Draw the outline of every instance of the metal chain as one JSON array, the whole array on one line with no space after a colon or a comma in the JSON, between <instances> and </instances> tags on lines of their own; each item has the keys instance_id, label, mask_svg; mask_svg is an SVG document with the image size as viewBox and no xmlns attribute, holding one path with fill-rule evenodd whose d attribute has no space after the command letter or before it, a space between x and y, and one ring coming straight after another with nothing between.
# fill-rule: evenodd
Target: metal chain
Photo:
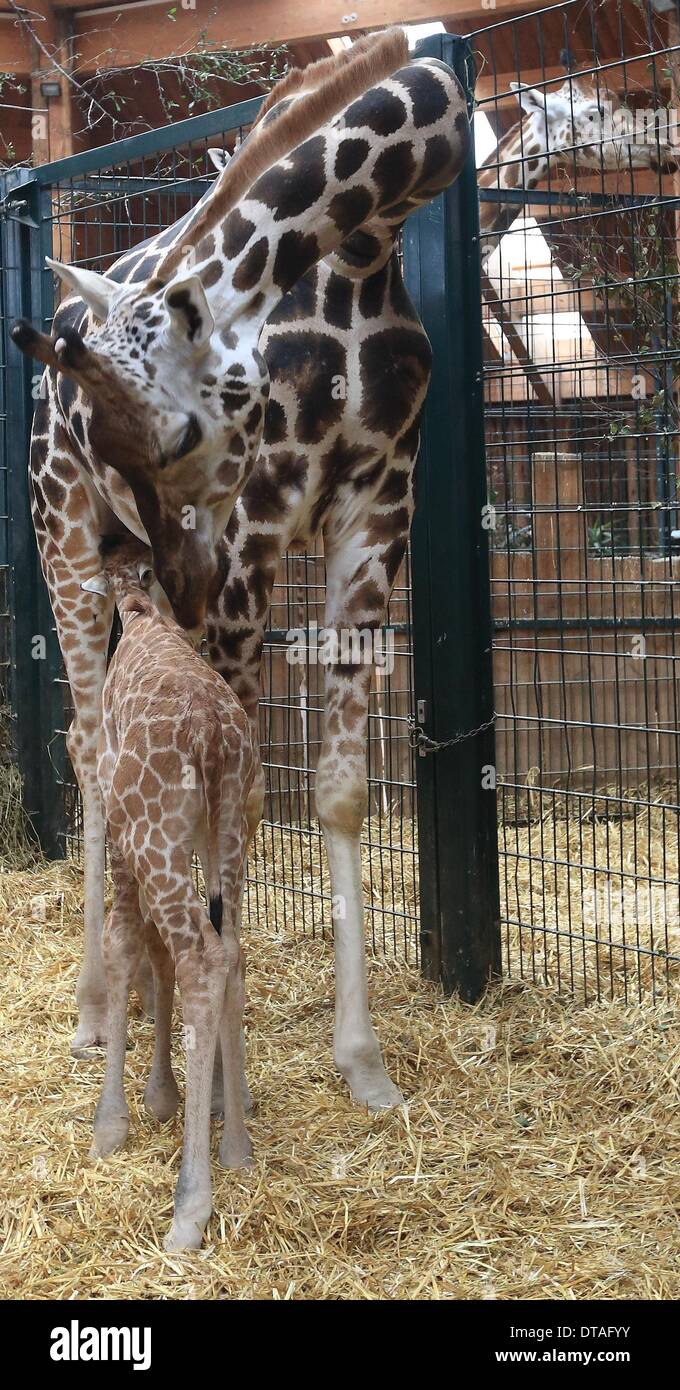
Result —
<instances>
[{"instance_id":1,"label":"metal chain","mask_svg":"<svg viewBox=\"0 0 680 1390\"><path fill-rule=\"evenodd\" d=\"M418 752L420 756L425 756L430 753L447 749L470 739L494 725L496 720L496 712L491 718L473 729L456 735L449 739L444 741L433 740L418 726L414 717L410 716L408 720L409 736L409 744L412 749Z\"/></svg>"}]
</instances>

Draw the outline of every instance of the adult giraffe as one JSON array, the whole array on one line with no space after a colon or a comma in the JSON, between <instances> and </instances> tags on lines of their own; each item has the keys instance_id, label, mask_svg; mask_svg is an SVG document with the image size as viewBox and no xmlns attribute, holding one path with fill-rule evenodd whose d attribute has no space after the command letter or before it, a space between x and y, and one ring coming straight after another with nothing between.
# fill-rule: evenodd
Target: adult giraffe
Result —
<instances>
[{"instance_id":1,"label":"adult giraffe","mask_svg":"<svg viewBox=\"0 0 680 1390\"><path fill-rule=\"evenodd\" d=\"M265 103L253 132L190 219L122 258L105 277L66 267L56 269L81 298L67 301L55 317L52 340L18 324L14 340L50 366L36 416L31 463L36 529L76 710L68 744L83 795L85 839L85 957L78 987L80 1022L73 1048L78 1052L103 1040L105 998L99 946L103 905L103 822L93 766L112 606L109 596L84 595L80 583L97 578L99 533L125 528L151 543L156 571L179 621L187 630L207 626L211 658L241 698L256 729L263 636L277 561L289 543L323 535L328 572L326 626L379 627L409 533L421 411L430 373L430 345L405 290L395 252L395 236L408 213L450 184L462 166L470 139L463 91L447 67L433 59L409 63L404 31L391 31L284 79ZM365 752L371 668L338 664L327 671L324 732L316 783L317 808L326 841L334 897L346 902L345 917L334 924L337 981L334 1056L356 1099L375 1108L397 1103L401 1096L386 1074L368 1012L359 836L367 805ZM264 783L261 768L250 807L251 830L260 818ZM193 529L181 526L186 507Z\"/></svg>"}]
</instances>

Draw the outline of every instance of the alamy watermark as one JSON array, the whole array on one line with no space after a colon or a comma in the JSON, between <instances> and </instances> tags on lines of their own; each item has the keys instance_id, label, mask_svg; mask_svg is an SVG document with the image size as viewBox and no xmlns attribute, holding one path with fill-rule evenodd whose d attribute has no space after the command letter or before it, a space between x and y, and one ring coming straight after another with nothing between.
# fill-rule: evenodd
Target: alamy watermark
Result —
<instances>
[{"instance_id":1,"label":"alamy watermark","mask_svg":"<svg viewBox=\"0 0 680 1390\"><path fill-rule=\"evenodd\" d=\"M286 658L290 665L354 666L373 665L386 674L392 674L394 670L395 646L395 629L350 627L346 628L325 628L312 621L307 628L290 628L286 634L287 651Z\"/></svg>"},{"instance_id":2,"label":"alamy watermark","mask_svg":"<svg viewBox=\"0 0 680 1390\"><path fill-rule=\"evenodd\" d=\"M601 882L584 890L582 897L582 918L584 926L594 929L605 927L609 930L621 932L628 928L651 930L661 925L680 927L680 900L678 896L677 886L655 883L630 882L622 884L620 880L606 878Z\"/></svg>"},{"instance_id":3,"label":"alamy watermark","mask_svg":"<svg viewBox=\"0 0 680 1390\"><path fill-rule=\"evenodd\" d=\"M601 103L602 114L596 111L591 114L574 112L578 115L580 137L587 142L591 139L595 143L604 142L643 145L680 147L680 110L674 107L640 108L634 110L625 106L616 106L608 99Z\"/></svg>"}]
</instances>

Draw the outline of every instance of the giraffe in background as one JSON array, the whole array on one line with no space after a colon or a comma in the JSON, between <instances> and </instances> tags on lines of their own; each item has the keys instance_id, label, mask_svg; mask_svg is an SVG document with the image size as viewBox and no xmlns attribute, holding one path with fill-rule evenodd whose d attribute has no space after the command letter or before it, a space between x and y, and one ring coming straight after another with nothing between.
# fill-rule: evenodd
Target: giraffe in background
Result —
<instances>
[{"instance_id":1,"label":"giraffe in background","mask_svg":"<svg viewBox=\"0 0 680 1390\"><path fill-rule=\"evenodd\" d=\"M556 89L528 88L517 82L508 84L516 92L521 111L519 118L500 139L497 146L478 169L478 187L485 189L534 189L560 164L596 173L634 168L673 172L677 167L677 157L670 146L655 142L638 143L630 136L616 134L612 119L621 106L618 96L606 88L606 73L599 82L595 73L587 77L569 77ZM483 263L498 246L499 237L523 211L517 204L482 200L480 204L480 241Z\"/></svg>"}]
</instances>

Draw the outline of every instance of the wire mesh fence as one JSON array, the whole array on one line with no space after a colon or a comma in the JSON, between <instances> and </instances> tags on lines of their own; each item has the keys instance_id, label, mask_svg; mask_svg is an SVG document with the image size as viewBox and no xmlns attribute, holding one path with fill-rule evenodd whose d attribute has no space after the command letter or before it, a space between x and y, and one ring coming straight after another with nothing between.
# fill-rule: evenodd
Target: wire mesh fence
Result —
<instances>
[{"instance_id":1,"label":"wire mesh fence","mask_svg":"<svg viewBox=\"0 0 680 1390\"><path fill-rule=\"evenodd\" d=\"M502 883L506 964L510 973L549 979L585 994L663 992L679 961L680 937L677 617L678 547L677 513L678 192L676 125L679 30L674 8L612 0L570 1L471 35L478 75L475 121L480 183L487 463L492 520L492 578Z\"/></svg>"}]
</instances>

